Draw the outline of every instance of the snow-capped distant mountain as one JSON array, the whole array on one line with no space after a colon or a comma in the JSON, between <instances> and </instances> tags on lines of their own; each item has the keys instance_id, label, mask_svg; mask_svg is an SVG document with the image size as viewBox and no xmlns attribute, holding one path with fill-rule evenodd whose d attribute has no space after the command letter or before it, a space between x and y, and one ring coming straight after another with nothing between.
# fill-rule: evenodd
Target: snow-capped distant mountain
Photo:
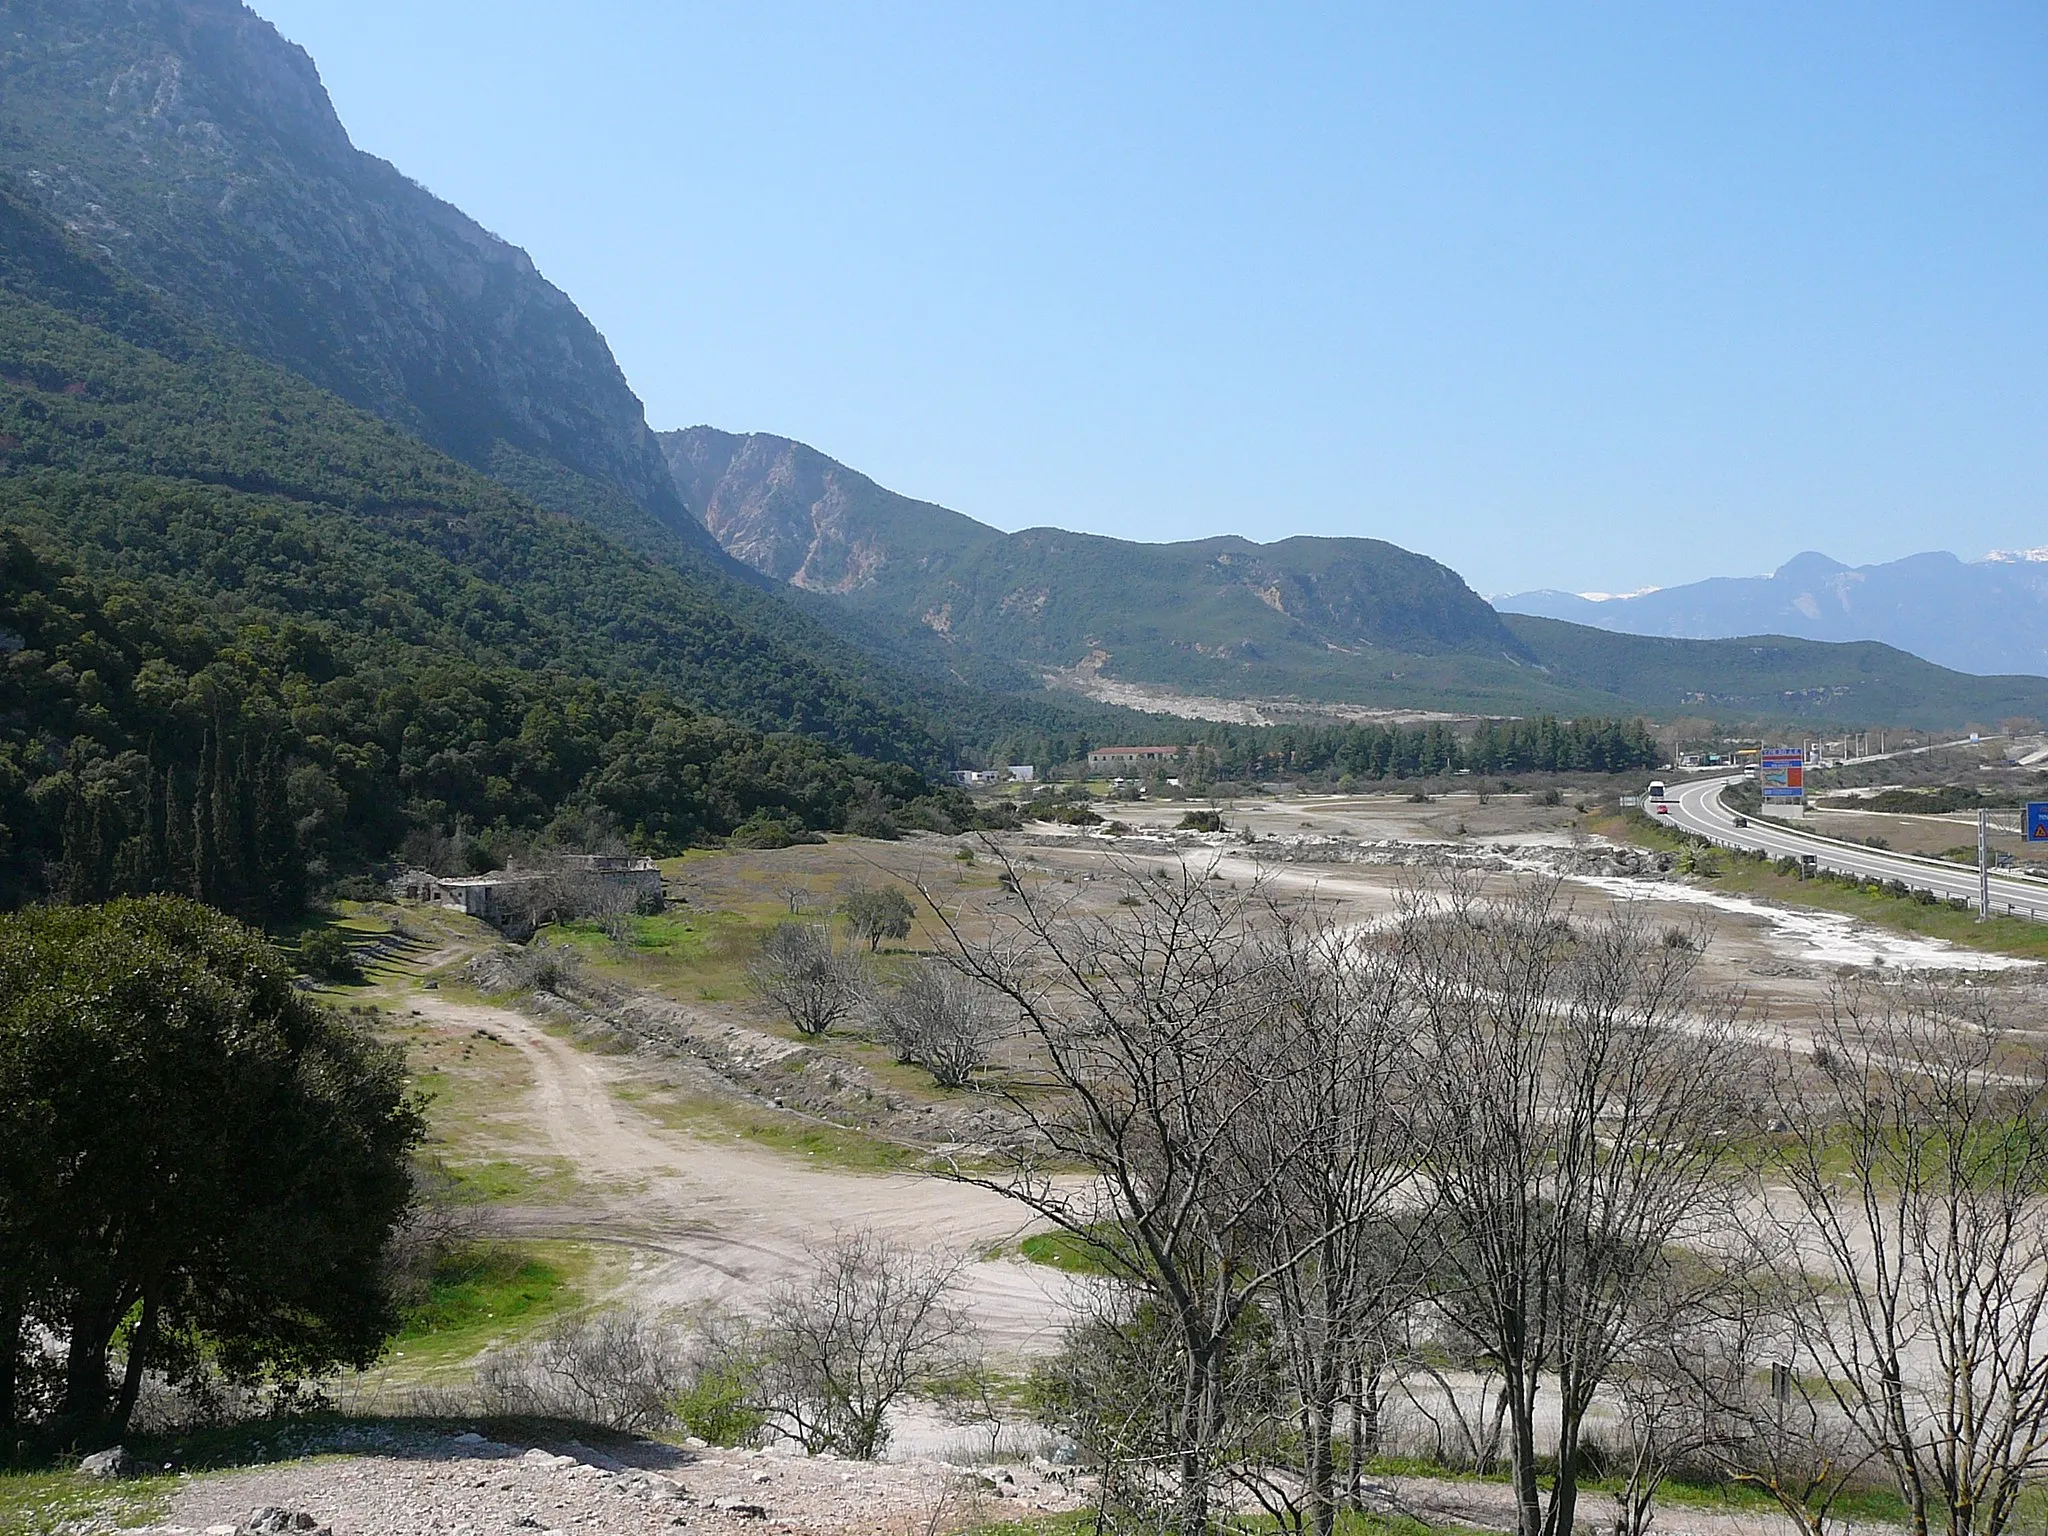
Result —
<instances>
[{"instance_id":1,"label":"snow-capped distant mountain","mask_svg":"<svg viewBox=\"0 0 2048 1536\"><path fill-rule=\"evenodd\" d=\"M1878 640L1946 666L1974 674L2048 674L2048 546L1993 553L1969 563L1948 552L1930 552L1887 563L1850 567L1819 553L1802 553L1768 576L1720 578L1617 597L1546 590L1494 598L1496 610L1561 619L1623 633L1690 638L1723 638L1757 634L1780 634L1825 641Z\"/></svg>"}]
</instances>

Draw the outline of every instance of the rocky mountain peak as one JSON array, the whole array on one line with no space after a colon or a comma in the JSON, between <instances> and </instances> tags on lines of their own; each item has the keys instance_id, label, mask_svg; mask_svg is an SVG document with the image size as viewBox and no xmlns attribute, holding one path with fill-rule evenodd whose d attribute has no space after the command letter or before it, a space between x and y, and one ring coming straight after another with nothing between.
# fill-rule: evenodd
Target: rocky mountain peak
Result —
<instances>
[{"instance_id":1,"label":"rocky mountain peak","mask_svg":"<svg viewBox=\"0 0 2048 1536\"><path fill-rule=\"evenodd\" d=\"M642 412L602 336L524 253L351 143L309 56L237 0L64 0L64 4L0 3L0 170L106 257L238 342L478 465L491 466L508 450L620 488L642 508L709 548L683 509Z\"/></svg>"}]
</instances>

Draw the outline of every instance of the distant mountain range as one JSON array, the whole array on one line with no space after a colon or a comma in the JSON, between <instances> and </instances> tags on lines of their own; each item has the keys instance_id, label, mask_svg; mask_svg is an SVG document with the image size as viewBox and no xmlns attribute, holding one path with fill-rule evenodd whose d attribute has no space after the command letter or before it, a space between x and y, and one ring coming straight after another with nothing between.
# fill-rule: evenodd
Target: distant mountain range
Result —
<instances>
[{"instance_id":1,"label":"distant mountain range","mask_svg":"<svg viewBox=\"0 0 2048 1536\"><path fill-rule=\"evenodd\" d=\"M1998 553L1968 563L1947 552L1924 553L1887 563L1850 567L1819 553L1802 553L1768 576L1714 579L1622 596L1591 596L1551 590L1531 591L1493 599L1501 612L1537 615L1622 633L1704 639L1775 633L1827 641L1876 640L1959 671L1980 674L2048 674L2048 549Z\"/></svg>"},{"instance_id":2,"label":"distant mountain range","mask_svg":"<svg viewBox=\"0 0 2048 1536\"><path fill-rule=\"evenodd\" d=\"M1834 645L1778 636L1741 640L1641 639L1568 622L1494 611L1445 565L1379 540L1299 537L1261 545L1237 537L1154 545L1041 528L1007 534L944 507L903 496L798 441L763 433L739 435L700 426L658 437L682 497L730 554L789 586L822 623L867 638L890 634L907 664L922 656L960 676L992 666L1039 673L1101 696L1121 696L1106 684L1131 684L1207 697L1493 713L1642 711L1749 719L1807 718L1932 723L2039 713L2048 693L2039 679L1968 679L1882 644Z\"/></svg>"}]
</instances>

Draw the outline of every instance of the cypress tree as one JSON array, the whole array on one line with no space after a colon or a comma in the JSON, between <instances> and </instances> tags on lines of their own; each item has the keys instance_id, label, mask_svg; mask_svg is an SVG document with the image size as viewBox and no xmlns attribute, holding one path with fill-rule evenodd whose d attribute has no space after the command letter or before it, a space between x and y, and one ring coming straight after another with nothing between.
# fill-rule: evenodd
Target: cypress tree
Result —
<instances>
[{"instance_id":1,"label":"cypress tree","mask_svg":"<svg viewBox=\"0 0 2048 1536\"><path fill-rule=\"evenodd\" d=\"M168 893L189 893L193 888L192 831L193 813L178 795L175 770L167 765L163 772L160 793L162 832L162 863L159 889Z\"/></svg>"},{"instance_id":2,"label":"cypress tree","mask_svg":"<svg viewBox=\"0 0 2048 1536\"><path fill-rule=\"evenodd\" d=\"M203 737L198 771L191 812L191 875L189 888L194 899L211 902L217 896L219 885L216 862L215 817L213 801L217 777L217 759L216 737L209 729Z\"/></svg>"},{"instance_id":3,"label":"cypress tree","mask_svg":"<svg viewBox=\"0 0 2048 1536\"><path fill-rule=\"evenodd\" d=\"M210 804L214 886L205 899L222 912L240 912L245 898L246 849L241 840L237 784L231 752L217 723L214 735L213 780L209 795Z\"/></svg>"},{"instance_id":4,"label":"cypress tree","mask_svg":"<svg viewBox=\"0 0 2048 1536\"><path fill-rule=\"evenodd\" d=\"M257 769L254 814L259 882L267 919L292 917L303 908L305 896L305 867L291 810L282 751L274 736L266 745Z\"/></svg>"}]
</instances>

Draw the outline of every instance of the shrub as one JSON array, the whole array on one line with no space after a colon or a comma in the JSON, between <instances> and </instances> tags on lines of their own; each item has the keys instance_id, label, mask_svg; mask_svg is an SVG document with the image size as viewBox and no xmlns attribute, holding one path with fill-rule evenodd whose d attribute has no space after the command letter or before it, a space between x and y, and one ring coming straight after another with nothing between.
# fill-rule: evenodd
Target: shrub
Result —
<instances>
[{"instance_id":1,"label":"shrub","mask_svg":"<svg viewBox=\"0 0 2048 1536\"><path fill-rule=\"evenodd\" d=\"M1001 1014L993 994L941 966L927 963L912 974L893 996L877 1033L895 1047L899 1061L923 1066L941 1087L959 1087L969 1082L986 1061L991 1047L1001 1032Z\"/></svg>"},{"instance_id":2,"label":"shrub","mask_svg":"<svg viewBox=\"0 0 2048 1536\"><path fill-rule=\"evenodd\" d=\"M817 844L826 841L823 836L806 828L794 818L780 816L764 810L758 811L734 828L728 839L729 845L736 848L761 849L778 849L800 844Z\"/></svg>"},{"instance_id":3,"label":"shrub","mask_svg":"<svg viewBox=\"0 0 2048 1536\"><path fill-rule=\"evenodd\" d=\"M362 979L363 973L348 942L341 932L332 928L321 928L309 932L301 938L298 948L298 959L303 970L311 976L332 981L356 981Z\"/></svg>"},{"instance_id":4,"label":"shrub","mask_svg":"<svg viewBox=\"0 0 2048 1536\"><path fill-rule=\"evenodd\" d=\"M674 1397L670 1406L677 1422L688 1433L718 1447L739 1447L753 1442L765 1427L766 1415L754 1399L749 1378L743 1361L721 1359L700 1364L687 1384Z\"/></svg>"},{"instance_id":5,"label":"shrub","mask_svg":"<svg viewBox=\"0 0 2048 1536\"><path fill-rule=\"evenodd\" d=\"M585 978L583 956L571 946L549 944L545 939L537 939L530 945L513 951L510 958L510 976L515 990L545 992L565 995L581 987Z\"/></svg>"},{"instance_id":6,"label":"shrub","mask_svg":"<svg viewBox=\"0 0 2048 1536\"><path fill-rule=\"evenodd\" d=\"M674 1418L674 1405L693 1384L683 1337L678 1332L643 1311L616 1309L564 1320L536 1342L486 1354L475 1370L478 1388L490 1413L567 1418L626 1433L650 1433L666 1427Z\"/></svg>"},{"instance_id":7,"label":"shrub","mask_svg":"<svg viewBox=\"0 0 2048 1536\"><path fill-rule=\"evenodd\" d=\"M815 1256L811 1274L771 1290L747 1351L761 1407L810 1454L827 1451L867 1460L879 1455L889 1439L888 1411L905 1395L960 1375L975 1361L973 1326L953 1301L960 1261L936 1252L922 1253L899 1247L869 1232L842 1233Z\"/></svg>"},{"instance_id":8,"label":"shrub","mask_svg":"<svg viewBox=\"0 0 2048 1536\"><path fill-rule=\"evenodd\" d=\"M1207 833L1221 833L1224 829L1224 823L1219 812L1212 810L1196 810L1185 813L1178 825L1178 830L1184 830Z\"/></svg>"}]
</instances>

